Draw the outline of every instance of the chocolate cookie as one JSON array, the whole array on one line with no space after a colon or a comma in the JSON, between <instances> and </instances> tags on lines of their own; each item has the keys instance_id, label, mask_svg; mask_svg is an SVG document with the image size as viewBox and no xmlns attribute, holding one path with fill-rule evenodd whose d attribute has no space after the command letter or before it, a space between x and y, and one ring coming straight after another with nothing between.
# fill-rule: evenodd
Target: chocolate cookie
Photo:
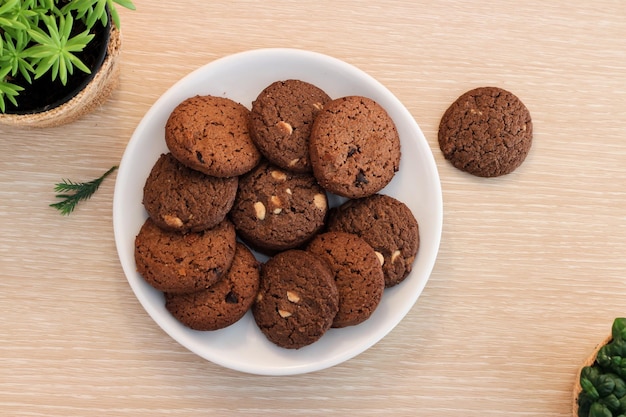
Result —
<instances>
[{"instance_id":1,"label":"chocolate cookie","mask_svg":"<svg viewBox=\"0 0 626 417\"><path fill-rule=\"evenodd\" d=\"M410 210L404 203L389 196L380 194L376 194L366 198L355 200L350 200L329 212L328 225L328 231L341 231L358 235L373 247L382 265L386 287L394 286L401 282L410 272L419 247L419 229L417 221Z\"/></svg>"},{"instance_id":2,"label":"chocolate cookie","mask_svg":"<svg viewBox=\"0 0 626 417\"><path fill-rule=\"evenodd\" d=\"M153 167L143 189L143 203L146 210L155 223L161 228L178 232L199 231L214 227L223 220L233 204L237 192L238 177L224 178L213 177L191 169L181 163L169 153L162 154Z\"/></svg>"},{"instance_id":3,"label":"chocolate cookie","mask_svg":"<svg viewBox=\"0 0 626 417\"><path fill-rule=\"evenodd\" d=\"M400 141L394 122L382 106L369 98L357 96L349 96L333 100L319 113L313 125L310 141L310 156L314 174L321 185L330 192L349 198L360 198L376 193L389 183L399 168L400 158Z\"/></svg>"},{"instance_id":4,"label":"chocolate cookie","mask_svg":"<svg viewBox=\"0 0 626 417\"><path fill-rule=\"evenodd\" d=\"M143 225L135 240L135 258L137 270L151 286L164 292L179 293L192 292L208 288L220 279L225 271L229 269L234 256L236 239L234 227L230 221L226 219L212 229L184 234L164 230L158 227L149 217Z\"/></svg>"},{"instance_id":5,"label":"chocolate cookie","mask_svg":"<svg viewBox=\"0 0 626 417\"><path fill-rule=\"evenodd\" d=\"M316 116L326 103L330 101L330 97L322 90L316 86L303 81L291 79L283 81L274 82L263 90L252 104L250 124L251 137L262 154L272 163L286 170L297 172L310 172L311 168L308 145L312 125Z\"/></svg>"},{"instance_id":6,"label":"chocolate cookie","mask_svg":"<svg viewBox=\"0 0 626 417\"><path fill-rule=\"evenodd\" d=\"M439 145L444 157L459 169L480 177L494 177L510 173L522 164L531 148L533 128L530 113L523 103L512 93L497 87L484 87L471 90L460 96L445 112L440 122L438 137Z\"/></svg>"},{"instance_id":7,"label":"chocolate cookie","mask_svg":"<svg viewBox=\"0 0 626 417\"><path fill-rule=\"evenodd\" d=\"M166 303L165 307L176 319L191 329L204 331L221 329L229 326L241 319L250 308L256 297L259 286L260 275L258 262L248 248L241 243L237 243L234 258L228 272L218 281L207 289L187 294L165 294Z\"/></svg>"},{"instance_id":8,"label":"chocolate cookie","mask_svg":"<svg viewBox=\"0 0 626 417\"><path fill-rule=\"evenodd\" d=\"M381 264L373 248L361 238L354 234L342 232L328 232L317 235L308 245L307 250L328 263L333 271L339 295L339 309L333 321L332 327L337 328L356 325L368 319L380 303L385 286L385 282Z\"/></svg>"},{"instance_id":9,"label":"chocolate cookie","mask_svg":"<svg viewBox=\"0 0 626 417\"><path fill-rule=\"evenodd\" d=\"M255 321L265 336L273 343L284 348L297 349L317 341L329 329L338 310L338 295L332 272L327 264L310 253L299 250L289 250L278 254L262 265L260 290L252 308Z\"/></svg>"},{"instance_id":10,"label":"chocolate cookie","mask_svg":"<svg viewBox=\"0 0 626 417\"><path fill-rule=\"evenodd\" d=\"M176 159L191 168L216 177L230 177L237 176L249 171L258 163L261 155L251 139L249 132L249 110L241 104L227 98L211 96L196 96L185 100L177 106L170 115L165 126L165 138L167 146Z\"/></svg>"},{"instance_id":11,"label":"chocolate cookie","mask_svg":"<svg viewBox=\"0 0 626 417\"><path fill-rule=\"evenodd\" d=\"M266 162L262 162L253 171L239 178L239 188L230 216L240 237L256 249L268 253L294 248L306 242L323 227L328 208L327 196L311 174L297 174L280 169Z\"/></svg>"}]
</instances>

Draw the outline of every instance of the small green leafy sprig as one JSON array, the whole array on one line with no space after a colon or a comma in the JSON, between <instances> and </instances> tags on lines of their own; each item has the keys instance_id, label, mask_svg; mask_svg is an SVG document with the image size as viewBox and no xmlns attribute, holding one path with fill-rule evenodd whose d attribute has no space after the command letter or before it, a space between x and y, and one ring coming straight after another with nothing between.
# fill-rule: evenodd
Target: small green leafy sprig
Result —
<instances>
[{"instance_id":1,"label":"small green leafy sprig","mask_svg":"<svg viewBox=\"0 0 626 417\"><path fill-rule=\"evenodd\" d=\"M89 69L76 55L87 47L94 37L91 30L99 20L105 26L108 22L107 8L115 25L120 27L120 20L115 4L132 10L136 9L131 0L3 0L0 4L0 111L5 113L7 101L18 107L19 103L19 93L24 90L24 85L20 85L18 80L28 83L49 73L52 81L59 79L64 86L76 68L89 74ZM78 21L82 22L85 29L78 33L71 32Z\"/></svg>"},{"instance_id":2,"label":"small green leafy sprig","mask_svg":"<svg viewBox=\"0 0 626 417\"><path fill-rule=\"evenodd\" d=\"M72 213L80 201L89 199L97 190L106 177L112 173L119 167L113 166L100 177L87 182L75 182L65 179L55 185L54 191L58 193L55 197L62 200L55 203L50 204L50 206L60 211L62 215L68 215Z\"/></svg>"}]
</instances>

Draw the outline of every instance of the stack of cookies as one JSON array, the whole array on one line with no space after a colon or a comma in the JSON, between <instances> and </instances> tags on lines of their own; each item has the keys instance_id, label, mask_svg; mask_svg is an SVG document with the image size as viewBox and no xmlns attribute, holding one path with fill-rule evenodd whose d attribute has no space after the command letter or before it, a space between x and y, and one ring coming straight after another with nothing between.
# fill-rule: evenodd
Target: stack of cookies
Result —
<instances>
[{"instance_id":1,"label":"stack of cookies","mask_svg":"<svg viewBox=\"0 0 626 417\"><path fill-rule=\"evenodd\" d=\"M419 246L418 224L407 205L380 192L393 178L400 164L400 140L392 119L378 103L366 97L350 96L333 99L317 86L296 79L274 82L258 94L250 109L225 97L197 96L183 101L172 112L165 126L165 138L169 153L160 156L145 183L143 201L148 217L134 241L137 270L152 287L164 292L166 309L183 324L195 330L217 330L235 323L251 310L256 323L268 340L284 348L295 349L314 343L330 328L352 327L368 319L381 301L385 288L397 285L409 274ZM329 193L346 198L346 202L337 207L329 207ZM260 263L252 250L265 255Z\"/></svg>"}]
</instances>

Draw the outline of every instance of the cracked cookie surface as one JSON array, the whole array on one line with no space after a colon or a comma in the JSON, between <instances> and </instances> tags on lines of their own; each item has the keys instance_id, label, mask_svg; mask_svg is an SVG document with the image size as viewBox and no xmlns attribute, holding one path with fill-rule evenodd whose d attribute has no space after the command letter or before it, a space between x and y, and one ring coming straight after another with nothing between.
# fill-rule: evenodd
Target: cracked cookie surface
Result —
<instances>
[{"instance_id":1,"label":"cracked cookie surface","mask_svg":"<svg viewBox=\"0 0 626 417\"><path fill-rule=\"evenodd\" d=\"M216 177L231 177L241 175L249 171L259 162L261 155L251 139L248 126L249 110L244 106L228 98L211 96L197 96L186 99L176 106L168 118L165 128L165 139L167 146L176 159L191 168Z\"/></svg>"},{"instance_id":2,"label":"cracked cookie surface","mask_svg":"<svg viewBox=\"0 0 626 417\"><path fill-rule=\"evenodd\" d=\"M480 177L495 177L510 173L522 164L531 148L533 129L530 113L524 104L512 93L497 87L481 87L466 92L450 105L441 119L438 134L439 146L445 158L451 162L458 169Z\"/></svg>"}]
</instances>

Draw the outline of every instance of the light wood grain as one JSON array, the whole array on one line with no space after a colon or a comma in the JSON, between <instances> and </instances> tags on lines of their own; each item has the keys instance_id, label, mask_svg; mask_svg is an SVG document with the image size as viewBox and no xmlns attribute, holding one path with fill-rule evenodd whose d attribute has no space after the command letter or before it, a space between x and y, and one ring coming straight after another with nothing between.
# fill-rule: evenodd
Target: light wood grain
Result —
<instances>
[{"instance_id":1,"label":"light wood grain","mask_svg":"<svg viewBox=\"0 0 626 417\"><path fill-rule=\"evenodd\" d=\"M621 1L571 2L353 1L247 1L135 0L137 12L121 10L123 41L121 86L101 109L71 125L42 131L0 127L0 387L0 416L50 416L329 415L396 416L571 416L571 395L577 369L610 329L613 318L626 314L626 2ZM65 218L47 206L54 200L53 184L62 178L91 179L118 163L134 128L157 98L183 76L207 62L232 53L263 47L296 47L333 55L365 70L392 90L415 116L430 144L440 172L444 198L444 228L438 261L421 298L400 325L374 347L346 363L321 372L293 377L258 377L230 371L199 358L173 341L153 323L134 297L118 262L113 236L111 215L114 177L106 181L93 199ZM460 172L444 160L437 146L437 124L448 105L463 92L481 85L496 85L514 92L532 112L535 134L532 152L520 168L506 177L482 180Z\"/></svg>"}]
</instances>

